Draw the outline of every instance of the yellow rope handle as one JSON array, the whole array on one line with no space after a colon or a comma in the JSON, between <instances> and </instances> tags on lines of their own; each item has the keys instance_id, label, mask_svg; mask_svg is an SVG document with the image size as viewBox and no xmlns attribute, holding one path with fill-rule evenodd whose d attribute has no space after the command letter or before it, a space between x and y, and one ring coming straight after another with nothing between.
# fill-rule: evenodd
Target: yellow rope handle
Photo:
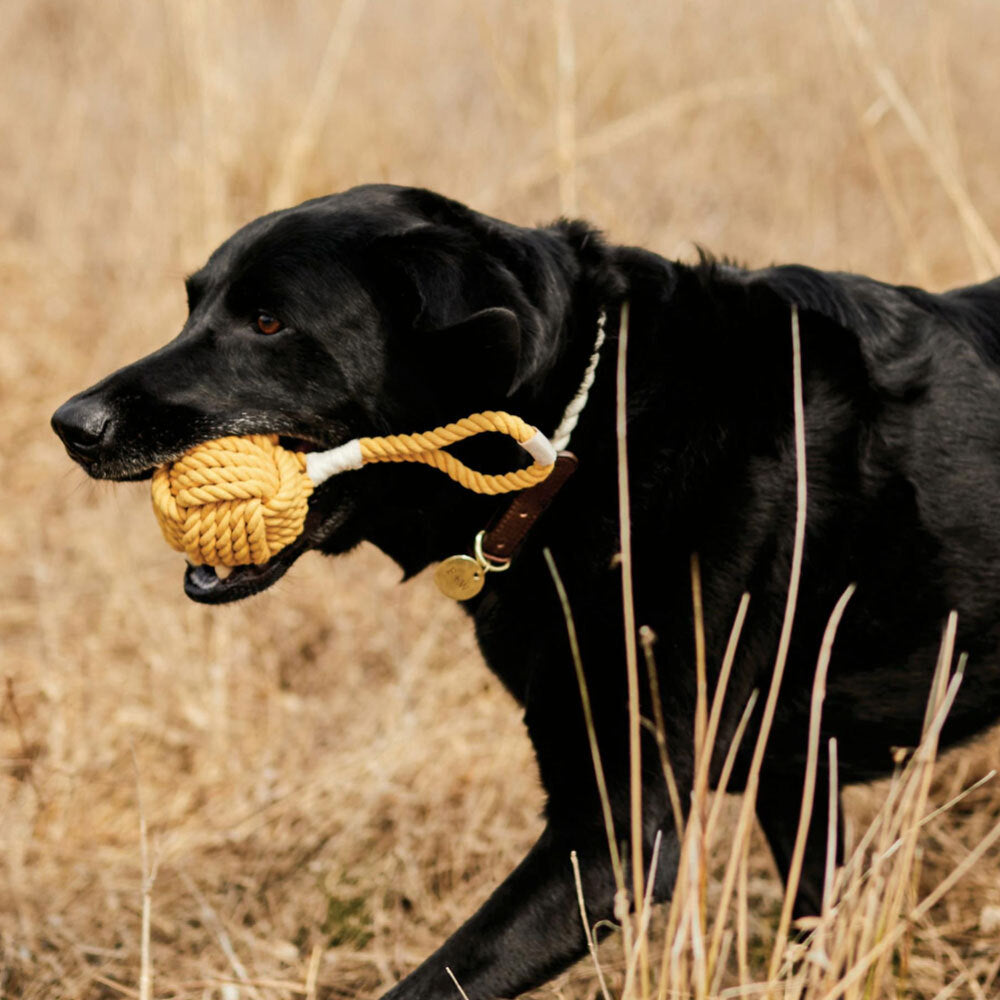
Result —
<instances>
[{"instance_id":1,"label":"yellow rope handle","mask_svg":"<svg viewBox=\"0 0 1000 1000\"><path fill-rule=\"evenodd\" d=\"M552 463L542 464L536 460L530 467L500 475L484 474L468 467L443 449L456 442L487 431L501 432L523 444L538 434L537 430L517 416L498 411L485 411L428 432L359 439L363 464L378 462L419 462L436 468L464 487L480 494L495 495L529 488L545 480L554 467Z\"/></svg>"}]
</instances>

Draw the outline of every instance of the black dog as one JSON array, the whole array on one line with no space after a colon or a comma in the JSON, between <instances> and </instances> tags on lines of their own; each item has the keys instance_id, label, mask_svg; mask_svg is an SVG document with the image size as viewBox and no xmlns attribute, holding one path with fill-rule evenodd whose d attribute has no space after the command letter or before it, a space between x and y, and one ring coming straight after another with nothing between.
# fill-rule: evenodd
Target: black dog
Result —
<instances>
[{"instance_id":1,"label":"black dog","mask_svg":"<svg viewBox=\"0 0 1000 1000\"><path fill-rule=\"evenodd\" d=\"M954 744L1000 717L1000 280L940 295L796 266L747 271L706 261L691 268L638 249L609 246L582 222L528 230L491 219L427 191L378 185L360 188L260 218L231 237L187 283L190 316L177 339L63 404L52 419L71 456L96 478L136 479L199 441L229 434L276 432L300 446L331 447L356 436L422 430L489 407L513 412L550 434L582 380L602 310L608 315L604 359L572 441L580 465L507 572L490 574L483 593L467 602L485 658L523 708L548 797L546 830L524 861L448 942L390 993L395 998L453 997L447 966L473 999L514 995L546 980L586 951L568 856L578 852L591 919L612 917L614 884L567 634L542 549L549 548L570 593L617 830L628 831L627 718L616 467L614 356L623 301L632 306L627 368L629 457L637 619L656 633L663 713L682 799L690 791L695 680L689 557L701 554L709 664L717 667L740 596L752 596L720 730L718 764L752 690L767 688L788 585L795 505L790 314L795 305L801 318L809 491L804 570L787 674L765 760L757 811L780 868L786 871L800 810L809 693L822 630L839 595L852 581L858 588L840 629L829 679L822 734L839 738L842 778L862 782L891 769L890 748L917 743L944 619L956 608L969 667L942 740ZM238 568L224 581L204 567L186 571L185 590L199 602L228 602L267 588L307 548L335 555L368 538L411 574L468 547L504 501L470 494L431 469L380 465L332 478L314 494L304 537L263 566ZM655 895L668 898L676 872L677 839L655 746L644 742L644 835L647 851L662 830ZM798 903L802 914L819 906L826 837L826 775L821 772ZM732 788L744 782L749 754L742 750ZM492 458L510 469L512 453L497 445Z\"/></svg>"}]
</instances>

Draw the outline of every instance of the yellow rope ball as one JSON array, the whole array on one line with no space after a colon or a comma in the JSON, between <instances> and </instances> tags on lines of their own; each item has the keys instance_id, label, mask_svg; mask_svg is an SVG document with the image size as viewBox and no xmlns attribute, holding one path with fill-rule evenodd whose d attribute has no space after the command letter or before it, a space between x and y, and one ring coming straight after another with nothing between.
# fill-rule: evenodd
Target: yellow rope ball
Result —
<instances>
[{"instance_id":1,"label":"yellow rope ball","mask_svg":"<svg viewBox=\"0 0 1000 1000\"><path fill-rule=\"evenodd\" d=\"M153 508L166 541L176 550L184 552L191 563L216 566L261 565L302 534L313 484L306 473L306 454L291 452L279 446L277 435L252 435L243 437L229 436L197 445L175 461L157 468L152 479Z\"/></svg>"}]
</instances>

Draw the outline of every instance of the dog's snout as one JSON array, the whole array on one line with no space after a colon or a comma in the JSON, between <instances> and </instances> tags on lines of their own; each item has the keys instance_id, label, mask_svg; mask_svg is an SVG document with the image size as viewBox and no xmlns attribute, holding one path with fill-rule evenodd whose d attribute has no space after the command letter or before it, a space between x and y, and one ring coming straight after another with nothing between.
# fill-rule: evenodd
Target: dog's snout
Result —
<instances>
[{"instance_id":1,"label":"dog's snout","mask_svg":"<svg viewBox=\"0 0 1000 1000\"><path fill-rule=\"evenodd\" d=\"M54 430L64 443L71 456L79 461L86 463L94 460L107 434L111 422L109 408L99 400L90 398L73 397L57 409L52 418L51 423Z\"/></svg>"}]
</instances>

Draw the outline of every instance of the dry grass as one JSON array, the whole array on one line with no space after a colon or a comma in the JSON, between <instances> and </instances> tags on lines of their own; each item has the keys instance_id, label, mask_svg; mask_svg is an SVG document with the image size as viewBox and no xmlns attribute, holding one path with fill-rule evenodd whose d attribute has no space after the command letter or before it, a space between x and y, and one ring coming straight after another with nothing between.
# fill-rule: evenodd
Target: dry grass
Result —
<instances>
[{"instance_id":1,"label":"dry grass","mask_svg":"<svg viewBox=\"0 0 1000 1000\"><path fill-rule=\"evenodd\" d=\"M276 205L371 179L427 185L519 222L546 220L570 203L621 240L688 257L695 242L754 263L791 259L943 287L994 269L1000 217L1000 107L994 99L1000 8L986 0L833 4L747 0L671 3L376 1L112 4L95 0L4 0L0 6L0 227L4 325L0 388L8 429L0 456L0 656L0 995L8 997L349 997L374 994L419 960L476 905L536 837L541 798L517 712L479 662L462 616L421 579L400 588L392 565L372 550L332 563L306 558L283 584L247 605L210 612L182 597L178 559L160 542L143 488L96 487L72 469L46 426L49 413L68 394L167 339L184 318L180 278L237 224ZM1000 789L988 782L915 831L915 821L987 772L1000 755L997 733L952 756L931 781L926 767L849 795L848 828L872 858L901 842L869 881L883 883L822 947L849 964L872 950L879 905L910 913L981 842L1000 816ZM853 996L990 997L1000 992L1000 856L995 845L860 978ZM735 924L722 942L719 987L765 977L783 900L766 851L756 836L734 882ZM738 802L722 802L686 873L693 893L707 868L707 913L716 907ZM584 963L541 993L583 998L598 990L592 967ZM610 989L617 994L626 973L617 942L602 949ZM659 915L649 933L654 973L669 918ZM698 990L697 947L677 967ZM148 909L150 983L143 978L143 924ZM887 798L895 811L868 826ZM802 965L821 990L822 968ZM886 914L880 939L901 923Z\"/></svg>"}]
</instances>

